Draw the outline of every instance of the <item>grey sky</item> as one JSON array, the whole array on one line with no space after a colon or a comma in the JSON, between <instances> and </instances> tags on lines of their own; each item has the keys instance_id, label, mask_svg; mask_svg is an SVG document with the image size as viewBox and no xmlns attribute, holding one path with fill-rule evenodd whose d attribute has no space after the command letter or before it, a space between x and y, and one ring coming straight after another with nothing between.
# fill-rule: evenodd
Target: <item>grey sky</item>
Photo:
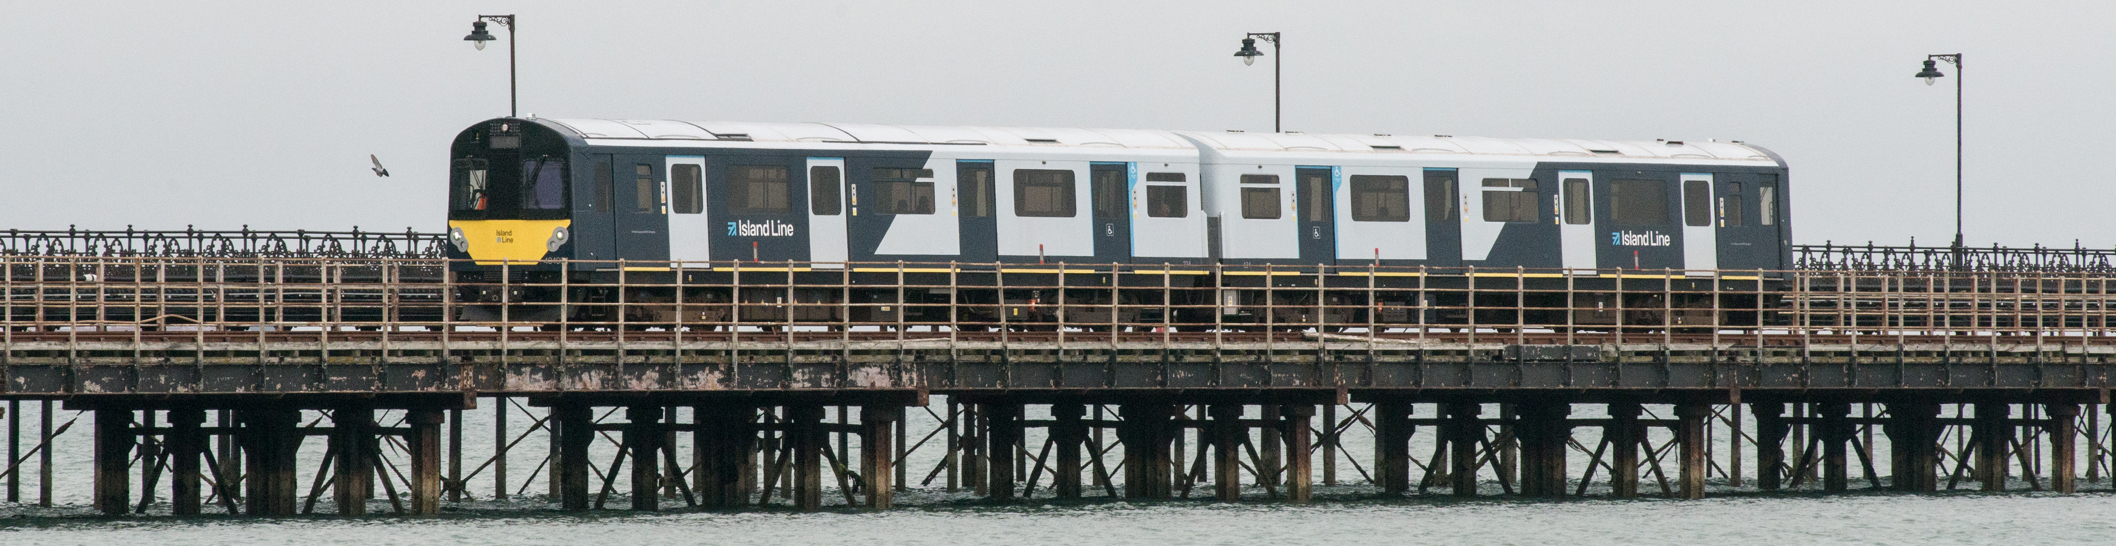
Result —
<instances>
[{"instance_id":1,"label":"grey sky","mask_svg":"<svg viewBox=\"0 0 2116 546\"><path fill-rule=\"evenodd\" d=\"M1849 2L684 2L121 3L13 1L0 11L0 228L201 228L440 229L447 146L455 131L506 112L506 46L477 51L461 40L478 12L520 14L521 110L539 116L1269 131L1270 59L1247 68L1232 56L1244 31L1285 32L1285 128L1300 131L1572 138L1742 140L1771 148L1790 162L1796 241L1947 242L1952 230L1954 76L1931 88L1911 77L1926 53L1967 55L1967 228L1969 243L2116 245L2107 211L2116 194L2101 161L2112 143L2116 2ZM366 168L368 153L379 155L394 177L378 180Z\"/></svg>"}]
</instances>

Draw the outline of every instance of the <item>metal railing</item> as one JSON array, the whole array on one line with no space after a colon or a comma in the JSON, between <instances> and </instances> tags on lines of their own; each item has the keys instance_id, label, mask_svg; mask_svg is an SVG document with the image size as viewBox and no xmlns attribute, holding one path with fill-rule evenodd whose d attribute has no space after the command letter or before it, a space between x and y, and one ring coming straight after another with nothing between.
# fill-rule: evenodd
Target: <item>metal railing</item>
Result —
<instances>
[{"instance_id":1,"label":"metal railing","mask_svg":"<svg viewBox=\"0 0 2116 546\"><path fill-rule=\"evenodd\" d=\"M683 346L690 342L793 343L813 342L1192 343L1497 343L1510 344L1701 343L1750 346L1822 344L1988 342L2116 344L2110 321L2116 299L2116 275L2081 273L1793 271L1608 271L1345 266L1082 266L1063 264L656 262L580 262L595 273L518 272L512 265L482 279L450 277L444 260L359 259L0 257L0 317L6 318L6 342L40 339L138 341L149 337L234 342L292 339L443 340L469 338L543 342L609 341Z\"/></svg>"},{"instance_id":2,"label":"metal railing","mask_svg":"<svg viewBox=\"0 0 2116 546\"><path fill-rule=\"evenodd\" d=\"M440 258L446 256L446 236L438 233L421 233L408 228L401 232L362 231L357 226L350 231L253 231L246 226L236 231L213 231L188 228L180 231L133 230L129 227L123 231L68 230L8 230L0 235L0 256L74 256L183 258L187 257L236 258L260 257L273 258Z\"/></svg>"},{"instance_id":3,"label":"metal railing","mask_svg":"<svg viewBox=\"0 0 2116 546\"><path fill-rule=\"evenodd\" d=\"M1857 271L1955 271L2116 273L2116 249L2094 249L2076 245L2072 248L2046 247L2039 245L2028 247L1950 247L1865 245L1837 245L1826 243L1822 245L1797 245L1793 247L1794 268L1802 270Z\"/></svg>"}]
</instances>

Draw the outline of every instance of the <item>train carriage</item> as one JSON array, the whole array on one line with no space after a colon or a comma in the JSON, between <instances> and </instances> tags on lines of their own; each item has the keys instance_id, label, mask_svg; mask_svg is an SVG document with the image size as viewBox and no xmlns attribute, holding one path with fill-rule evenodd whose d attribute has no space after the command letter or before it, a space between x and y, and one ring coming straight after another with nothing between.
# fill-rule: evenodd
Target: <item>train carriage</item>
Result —
<instances>
[{"instance_id":1,"label":"train carriage","mask_svg":"<svg viewBox=\"0 0 2116 546\"><path fill-rule=\"evenodd\" d=\"M923 313L931 301L994 304L979 320L1053 301L1077 302L1094 323L1137 301L1127 291L1007 291L990 272L1033 274L1057 263L1084 273L1066 282L1121 286L1133 270L1184 271L1161 296L1198 307L1181 322L1303 324L1365 321L1362 309L1433 302L1329 302L1344 312L1259 316L1258 309L1302 303L1269 298L1357 299L1327 292L1331 277L1356 268L1419 268L1421 282L1441 286L1481 270L1515 270L1525 298L1561 297L1547 278L1621 279L1626 271L1720 278L1714 270L1781 270L1791 261L1785 164L1767 150L1737 142L1640 142L1421 136L757 123L505 118L480 123L458 134L451 153L450 238L458 276L484 280L500 271L533 285L561 279L681 275L710 285L737 265L786 268L788 285L855 286L863 268L901 274L906 262L919 272L950 273L917 294L808 289L791 297L806 303L892 304L888 313ZM521 310L515 320L591 319L597 302L621 296L518 288L522 294L467 293L465 319L492 316L513 302L549 300L577 303ZM762 303L738 293L639 293L627 298ZM1266 282L1326 288L1305 296L1276 294ZM1503 320L1392 313L1407 322ZM1232 279L1260 268L1300 272L1288 278ZM1592 286L1591 298L1623 297L1615 280ZM853 319L822 308L799 322ZM643 318L664 325L726 316ZM1065 319L1036 309L1024 321ZM784 303L788 289L757 295Z\"/></svg>"}]
</instances>

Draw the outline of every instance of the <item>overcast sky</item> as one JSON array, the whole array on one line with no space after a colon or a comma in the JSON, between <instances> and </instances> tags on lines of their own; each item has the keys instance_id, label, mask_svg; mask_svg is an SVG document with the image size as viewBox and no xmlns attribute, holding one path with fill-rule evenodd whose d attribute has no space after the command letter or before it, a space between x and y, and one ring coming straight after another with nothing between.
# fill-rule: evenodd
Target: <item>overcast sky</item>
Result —
<instances>
[{"instance_id":1,"label":"overcast sky","mask_svg":"<svg viewBox=\"0 0 2116 546\"><path fill-rule=\"evenodd\" d=\"M518 13L521 110L538 116L1270 131L1270 59L1247 68L1232 56L1244 32L1285 32L1285 125L1297 131L1616 139L1740 139L1778 151L1790 164L1795 242L1947 243L1952 227L1956 67L1933 88L1912 77L1928 52L1966 56L1966 230L1969 243L2116 246L2116 186L2109 178L2116 73L2114 2L1000 2L256 2L9 2L0 7L0 228L201 229L442 229L447 152L452 135L475 122L507 113L507 47L501 42L478 52L461 39L478 13ZM368 154L379 156L394 176L379 179L368 171Z\"/></svg>"}]
</instances>

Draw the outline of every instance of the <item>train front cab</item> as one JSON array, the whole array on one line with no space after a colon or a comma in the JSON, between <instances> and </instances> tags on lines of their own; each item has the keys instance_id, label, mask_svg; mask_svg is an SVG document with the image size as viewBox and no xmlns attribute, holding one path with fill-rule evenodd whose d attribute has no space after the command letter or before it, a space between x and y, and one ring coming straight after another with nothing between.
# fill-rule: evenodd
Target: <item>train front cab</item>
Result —
<instances>
[{"instance_id":1,"label":"train front cab","mask_svg":"<svg viewBox=\"0 0 2116 546\"><path fill-rule=\"evenodd\" d=\"M574 194L575 162L570 152L574 147L563 134L532 120L501 118L481 123L458 134L450 152L448 224L450 271L458 283L459 320L478 321L508 320L525 321L555 321L561 312L559 306L521 306L520 302L557 301L556 286L564 273L552 259L571 257L581 233L574 224L574 205L583 201ZM584 235L607 237L606 232L598 228Z\"/></svg>"}]
</instances>

